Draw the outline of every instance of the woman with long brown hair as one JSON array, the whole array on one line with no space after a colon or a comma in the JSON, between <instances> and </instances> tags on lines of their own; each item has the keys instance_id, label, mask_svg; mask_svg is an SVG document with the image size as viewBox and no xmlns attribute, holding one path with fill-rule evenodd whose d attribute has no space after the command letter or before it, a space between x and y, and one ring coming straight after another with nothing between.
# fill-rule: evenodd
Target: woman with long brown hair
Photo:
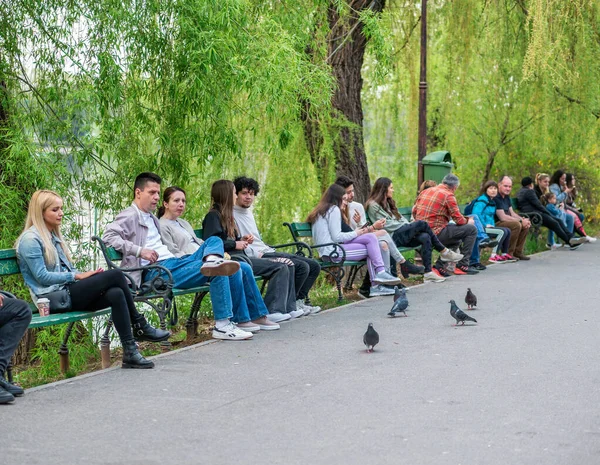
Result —
<instances>
[{"instance_id":1,"label":"woman with long brown hair","mask_svg":"<svg viewBox=\"0 0 600 465\"><path fill-rule=\"evenodd\" d=\"M213 235L222 239L224 246L224 251L230 254L233 259L239 261L243 275L244 294L240 296L232 296L232 298L240 300L239 305L234 302L234 320L239 328L245 331L272 330L279 329L279 325L267 318L269 311L256 284L253 267L253 260L260 260L259 266L264 265L265 273L270 277L280 272L284 275L282 279L274 278L277 284L282 282L284 289L279 292L271 292L269 297L277 301L285 310L289 297L287 293L289 282L294 283L294 276L290 277L286 264L262 259L252 259L243 252L253 238L246 236L242 238L238 233L233 215L233 209L236 194L233 182L226 180L219 180L214 182L211 188L211 209L205 217L202 224L204 241ZM296 312L295 299L295 292L292 292L290 311ZM302 316L304 312L300 310L299 314L294 313L292 317ZM263 270L259 269L257 276Z\"/></svg>"},{"instance_id":2,"label":"woman with long brown hair","mask_svg":"<svg viewBox=\"0 0 600 465\"><path fill-rule=\"evenodd\" d=\"M113 322L123 345L123 368L154 368L154 362L145 359L139 352L134 339L133 325L136 339L157 342L165 340L170 336L170 332L152 327L137 310L124 273L118 269L105 271L101 268L84 272L80 272L74 268L69 250L63 239L60 231L63 215L63 199L51 190L38 190L31 197L24 230L18 239L16 245L18 260L22 275L34 298L48 298L50 302L50 313L76 311L92 311L110 307ZM59 308L53 308L53 301L59 297L66 303L70 297L70 305L67 303Z\"/></svg>"},{"instance_id":3,"label":"woman with long brown hair","mask_svg":"<svg viewBox=\"0 0 600 465\"><path fill-rule=\"evenodd\" d=\"M442 244L425 221L408 222L399 212L393 197L394 190L391 179L383 177L377 179L373 187L370 195L365 205L369 219L373 222L382 219L386 220L384 228L392 237L397 247L421 247L420 251L425 269L424 281L440 282L444 280L443 271L432 268L432 247L440 253L441 261L456 262L462 259L463 255L450 250Z\"/></svg>"},{"instance_id":4,"label":"woman with long brown hair","mask_svg":"<svg viewBox=\"0 0 600 465\"><path fill-rule=\"evenodd\" d=\"M353 260L361 260L366 258L368 269L372 284L381 284L390 285L399 284L400 280L386 272L379 245L378 239L374 233L376 229L383 228L383 221L371 226L367 226L353 230L343 221L342 210L347 199L345 189L337 184L332 184L324 193L319 203L308 216L306 221L312 225L312 232L315 243L324 245L318 249L321 258L336 260L331 255L335 250L334 246L325 244L338 243L345 251L346 259ZM384 295L376 289L372 289L372 295Z\"/></svg>"}]
</instances>

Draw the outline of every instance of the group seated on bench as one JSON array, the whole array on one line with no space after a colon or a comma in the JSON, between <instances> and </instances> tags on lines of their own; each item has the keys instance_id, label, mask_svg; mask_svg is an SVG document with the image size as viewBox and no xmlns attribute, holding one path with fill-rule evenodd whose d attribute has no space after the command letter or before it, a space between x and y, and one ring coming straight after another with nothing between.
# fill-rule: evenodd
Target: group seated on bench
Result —
<instances>
[{"instance_id":1,"label":"group seated on bench","mask_svg":"<svg viewBox=\"0 0 600 465\"><path fill-rule=\"evenodd\" d=\"M321 269L333 276L341 300L344 268L351 267L350 284L359 267L367 265L372 295L388 295L392 285L402 285L395 272L395 264L399 264L401 275L424 274L426 280L440 282L450 275L443 262L457 262L454 274L474 274L487 268L479 263L479 245L490 241L486 234L491 234L509 260L491 259L498 262L530 259L523 254L524 238L531 227L548 226L574 249L584 242L595 242L582 228L583 214L573 206L574 179L571 175L571 188L564 184L561 172L556 172L549 192L542 173L535 188L531 178L525 177L516 199L511 199L512 179L504 175L498 184L492 181L485 184L478 198L468 206L458 206L455 196L460 181L454 174L447 175L439 186L430 181L419 195L414 206L397 208L394 202L392 181L387 178L377 179L365 207L354 201L353 181L343 175L330 187L304 223L284 223L292 233L293 242L271 248L263 243L249 208L258 192L258 183L250 178L237 178L235 184L221 179L212 186L213 209L209 214L211 230L194 230L179 217L184 211L165 194L164 208L177 207L163 220L163 229L152 213L158 203L161 179L153 173L143 173L136 178L133 203L108 226L102 239L95 236L110 271L99 269L81 273L74 269L68 249L61 238L62 199L53 191L38 191L32 196L25 228L14 249L0 252L0 277L21 273L34 298L45 297L51 300L51 316L40 317L33 307L7 293L0 294L0 303L15 310L3 313L10 316L0 323L0 403L9 402L24 391L11 383L10 358L25 329L69 324L59 351L62 371L68 371L68 340L74 324L88 318L111 315L101 341L103 366L110 364L110 329L115 325L124 349L123 368L151 368L155 365L138 352L134 339L168 344L167 317L176 318L175 296L196 294L187 320L188 338L196 335L200 305L205 295L210 292L215 316L214 338L230 340L251 339L252 331L280 328L276 321L267 319L267 310L256 283L273 277L268 273L253 277L251 265L259 269L262 262L272 270L287 270L289 285L285 313L317 313L319 308L310 305L308 292ZM136 309L135 302L147 303L158 312L161 329L153 328ZM424 266L418 267L403 258L402 252L419 249ZM169 230L169 221L179 225L173 231L181 235L166 246L160 230ZM300 280L291 278L294 265L307 271ZM432 247L441 254L432 268L431 257ZM185 204L185 193L179 187L170 189L183 195L174 196ZM229 242L228 249L237 261L227 260L224 242ZM8 319L13 321L11 337L5 337ZM566 214L564 205L571 194L571 212ZM287 254L275 250L289 246L296 252ZM181 240L188 249L178 254ZM253 305L246 302L245 295L252 295ZM310 245L305 242L309 237L317 243ZM240 329L232 320L249 330Z\"/></svg>"}]
</instances>

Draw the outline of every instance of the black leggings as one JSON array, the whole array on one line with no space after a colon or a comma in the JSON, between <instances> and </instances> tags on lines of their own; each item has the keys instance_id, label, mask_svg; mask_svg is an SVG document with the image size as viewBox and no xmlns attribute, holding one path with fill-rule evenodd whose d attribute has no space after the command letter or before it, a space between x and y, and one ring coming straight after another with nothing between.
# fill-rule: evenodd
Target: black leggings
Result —
<instances>
[{"instance_id":1,"label":"black leggings","mask_svg":"<svg viewBox=\"0 0 600 465\"><path fill-rule=\"evenodd\" d=\"M112 307L112 320L122 342L133 340L131 321L135 321L140 316L136 309L132 295L128 285L128 281L121 270L108 270L68 285L72 303L72 311L92 311Z\"/></svg>"}]
</instances>

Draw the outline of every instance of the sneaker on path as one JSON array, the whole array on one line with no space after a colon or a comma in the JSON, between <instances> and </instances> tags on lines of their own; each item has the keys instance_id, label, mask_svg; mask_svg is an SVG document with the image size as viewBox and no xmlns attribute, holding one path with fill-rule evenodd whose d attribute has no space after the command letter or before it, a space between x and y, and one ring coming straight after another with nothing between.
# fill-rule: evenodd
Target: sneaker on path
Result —
<instances>
[{"instance_id":1,"label":"sneaker on path","mask_svg":"<svg viewBox=\"0 0 600 465\"><path fill-rule=\"evenodd\" d=\"M266 316L271 322L278 323L289 320L291 319L291 315L278 312L274 313L272 313Z\"/></svg>"},{"instance_id":2,"label":"sneaker on path","mask_svg":"<svg viewBox=\"0 0 600 465\"><path fill-rule=\"evenodd\" d=\"M478 274L479 271L476 270L471 267L464 265L458 266L458 264L455 268L454 274L457 275L471 275Z\"/></svg>"},{"instance_id":3,"label":"sneaker on path","mask_svg":"<svg viewBox=\"0 0 600 465\"><path fill-rule=\"evenodd\" d=\"M446 278L443 277L439 275L434 271L430 271L430 272L424 274L423 277L424 282L441 282L445 281Z\"/></svg>"},{"instance_id":4,"label":"sneaker on path","mask_svg":"<svg viewBox=\"0 0 600 465\"><path fill-rule=\"evenodd\" d=\"M217 339L228 340L242 340L251 339L254 335L250 332L245 331L239 328L234 324L230 322L226 325L220 329L213 328L212 334L213 338Z\"/></svg>"},{"instance_id":5,"label":"sneaker on path","mask_svg":"<svg viewBox=\"0 0 600 465\"><path fill-rule=\"evenodd\" d=\"M298 309L287 313L290 315L291 319L295 319L300 317L304 315L304 310Z\"/></svg>"},{"instance_id":6,"label":"sneaker on path","mask_svg":"<svg viewBox=\"0 0 600 465\"><path fill-rule=\"evenodd\" d=\"M248 332L257 332L261 329L259 325L254 323L250 321L242 323L237 323L236 326L241 329Z\"/></svg>"},{"instance_id":7,"label":"sneaker on path","mask_svg":"<svg viewBox=\"0 0 600 465\"><path fill-rule=\"evenodd\" d=\"M252 323L259 326L260 330L270 331L272 330L276 330L280 329L280 325L276 323L272 322L265 316L263 317L262 317L252 321Z\"/></svg>"},{"instance_id":8,"label":"sneaker on path","mask_svg":"<svg viewBox=\"0 0 600 465\"><path fill-rule=\"evenodd\" d=\"M585 238L586 237L571 237L569 241L569 245L572 246L581 244L585 242L587 242Z\"/></svg>"},{"instance_id":9,"label":"sneaker on path","mask_svg":"<svg viewBox=\"0 0 600 465\"><path fill-rule=\"evenodd\" d=\"M438 266L434 266L432 270L434 272L439 276L445 278L450 277L451 275L444 267Z\"/></svg>"},{"instance_id":10,"label":"sneaker on path","mask_svg":"<svg viewBox=\"0 0 600 465\"><path fill-rule=\"evenodd\" d=\"M369 293L370 297L385 296L390 295L394 295L395 291L391 288L381 285L375 285L370 288L370 292Z\"/></svg>"}]
</instances>

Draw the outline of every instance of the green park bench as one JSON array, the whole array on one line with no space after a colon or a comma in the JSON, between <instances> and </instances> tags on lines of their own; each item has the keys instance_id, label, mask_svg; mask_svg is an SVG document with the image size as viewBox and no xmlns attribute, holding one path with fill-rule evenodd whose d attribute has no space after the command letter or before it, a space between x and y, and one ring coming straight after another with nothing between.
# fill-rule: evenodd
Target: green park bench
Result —
<instances>
[{"instance_id":1,"label":"green park bench","mask_svg":"<svg viewBox=\"0 0 600 465\"><path fill-rule=\"evenodd\" d=\"M308 257L317 260L322 270L334 279L338 293L338 301L342 301L343 297L342 283L346 273L345 268L348 267L349 271L344 289L349 290L352 286L358 272L366 264L366 260L347 260L344 249L337 243L317 244L309 245L305 241L312 242L312 229L310 224L306 222L285 222L283 225L288 228L295 244L303 244L303 248L308 251ZM314 250L324 246L333 246L333 251L327 258L315 256ZM411 207L399 208L399 212L405 216L407 211L409 218ZM401 252L419 249L417 248L405 248L397 248Z\"/></svg>"},{"instance_id":2,"label":"green park bench","mask_svg":"<svg viewBox=\"0 0 600 465\"><path fill-rule=\"evenodd\" d=\"M68 324L68 326L58 352L60 356L60 369L63 374L69 369L69 358L68 341L72 332L73 327L76 322L105 315L109 315L111 311L110 308L89 312L71 312L51 315L46 317L41 317L35 305L31 302L30 306L32 310L32 319L29 326L30 329L48 327L63 324ZM20 275L21 273L19 268L15 249L5 249L0 251L0 278L13 275ZM110 366L110 352L106 353L106 348L102 354L102 359L103 367L107 366L106 359ZM7 378L12 382L12 371L9 365L7 372ZM12 296L10 293L2 292L6 295Z\"/></svg>"},{"instance_id":3,"label":"green park bench","mask_svg":"<svg viewBox=\"0 0 600 465\"><path fill-rule=\"evenodd\" d=\"M201 305L204 298L210 291L209 284L189 289L181 289L173 288L171 273L163 269L168 277L167 281L157 277L146 286L147 290L134 292L134 301L146 303L153 307L159 316L161 328L166 330L166 319L170 314L172 323L177 320L177 309L175 298L179 296L195 294L186 323L186 337L189 342L196 336L198 327L198 318ZM121 269L115 262L120 261L122 257L121 253L106 245L100 238L95 236L93 239L97 241L107 264L110 269ZM301 244L292 243L270 246L276 248L295 247L301 249ZM256 282L262 282L261 293L263 292L268 280L255 276ZM198 238L202 238L202 229L193 230ZM170 343L165 341L160 344L164 347L168 347ZM126 268L121 270L127 272ZM136 286L132 283L134 290ZM108 340L108 333L105 338ZM158 303L153 302L158 299Z\"/></svg>"}]
</instances>

